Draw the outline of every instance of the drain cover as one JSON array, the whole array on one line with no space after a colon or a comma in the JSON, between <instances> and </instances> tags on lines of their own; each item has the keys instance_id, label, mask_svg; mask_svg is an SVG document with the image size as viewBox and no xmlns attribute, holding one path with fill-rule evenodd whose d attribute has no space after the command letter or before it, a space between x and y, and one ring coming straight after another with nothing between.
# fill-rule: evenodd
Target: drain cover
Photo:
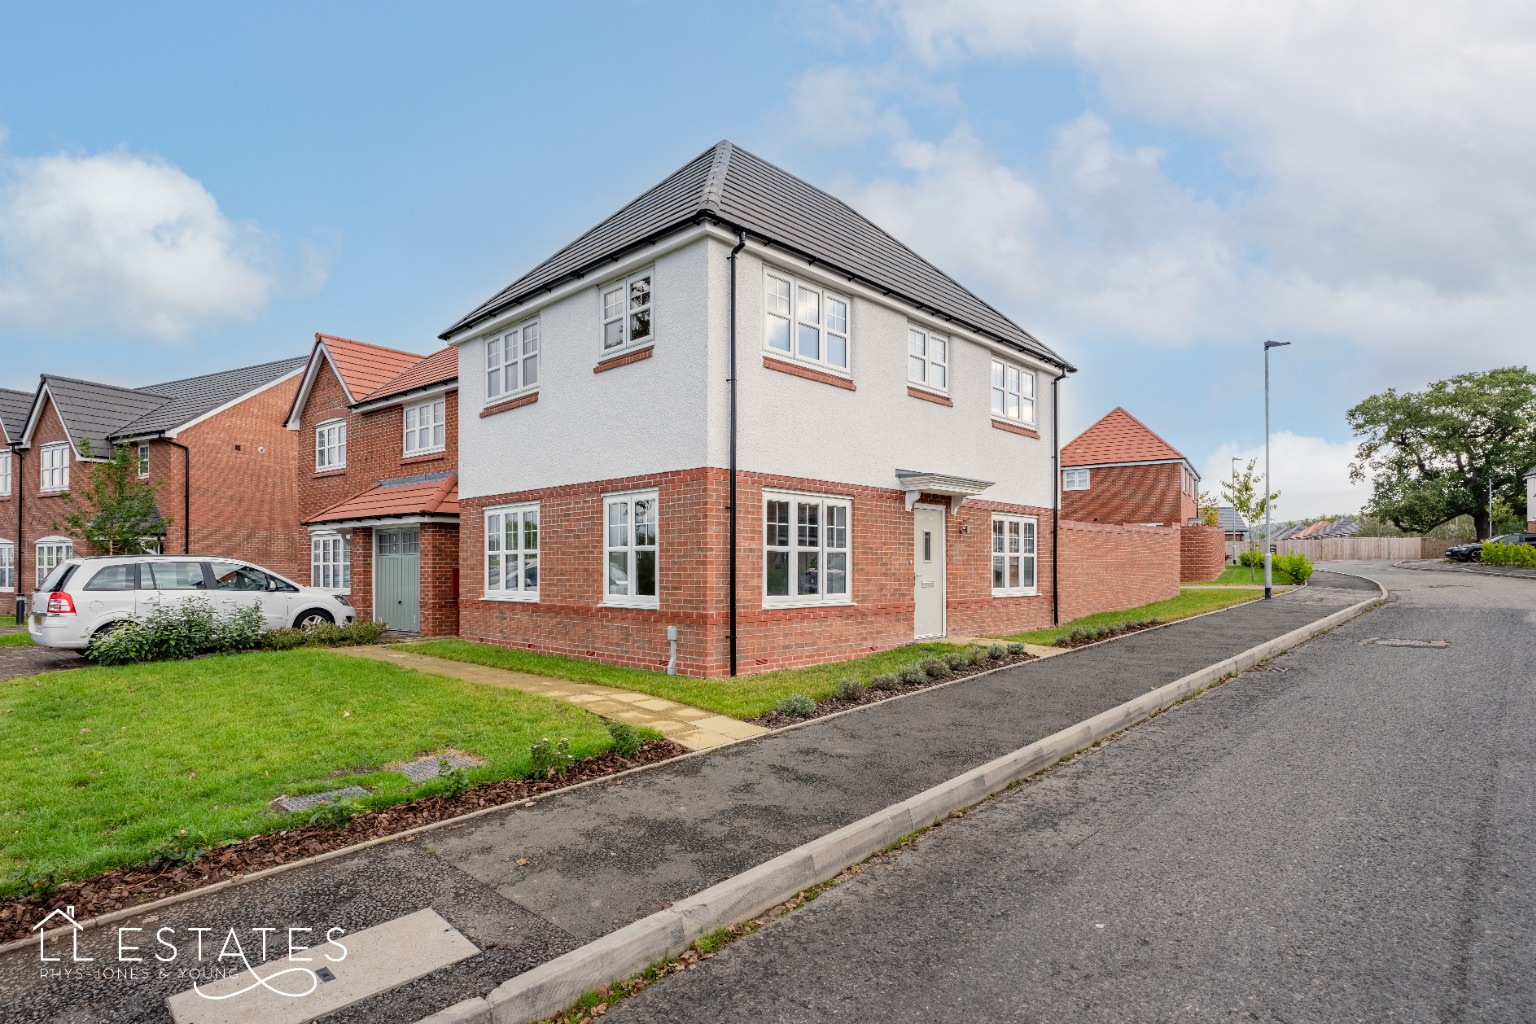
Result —
<instances>
[{"instance_id":1,"label":"drain cover","mask_svg":"<svg viewBox=\"0 0 1536 1024\"><path fill-rule=\"evenodd\" d=\"M441 762L446 762L448 771L479 767L483 762L477 759L472 759L455 755L447 755L436 757L426 757L413 762L392 767L389 770L402 774L415 783L421 783L439 776L442 772Z\"/></svg>"},{"instance_id":2,"label":"drain cover","mask_svg":"<svg viewBox=\"0 0 1536 1024\"><path fill-rule=\"evenodd\" d=\"M311 809L322 803L343 801L369 795L369 790L356 786L342 789L297 797L285 797L274 801L274 805L281 811L289 813Z\"/></svg>"},{"instance_id":3,"label":"drain cover","mask_svg":"<svg viewBox=\"0 0 1536 1024\"><path fill-rule=\"evenodd\" d=\"M1290 666L1280 666L1266 665L1254 668L1250 671L1257 672L1278 674L1290 671Z\"/></svg>"},{"instance_id":4,"label":"drain cover","mask_svg":"<svg viewBox=\"0 0 1536 1024\"><path fill-rule=\"evenodd\" d=\"M1431 640L1400 638L1368 638L1360 641L1360 645L1375 645L1393 647L1426 648L1444 648L1448 646L1448 640Z\"/></svg>"}]
</instances>

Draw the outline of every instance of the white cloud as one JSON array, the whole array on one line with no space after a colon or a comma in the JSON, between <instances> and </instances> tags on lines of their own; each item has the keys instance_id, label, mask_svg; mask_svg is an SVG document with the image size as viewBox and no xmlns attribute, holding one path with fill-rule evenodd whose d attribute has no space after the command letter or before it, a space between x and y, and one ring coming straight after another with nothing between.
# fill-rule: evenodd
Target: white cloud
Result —
<instances>
[{"instance_id":1,"label":"white cloud","mask_svg":"<svg viewBox=\"0 0 1536 1024\"><path fill-rule=\"evenodd\" d=\"M1282 431L1271 436L1271 489L1281 492L1273 514L1285 520L1358 512L1371 493L1369 480L1353 485L1349 478L1349 465L1354 456L1355 446L1350 443L1332 443L1321 438ZM1219 498L1221 482L1232 478L1233 458L1240 460L1237 467L1240 471L1250 459L1257 460L1256 472L1261 479L1264 469L1264 450L1262 446L1249 448L1228 444L1218 448L1201 467L1201 488Z\"/></svg>"},{"instance_id":2,"label":"white cloud","mask_svg":"<svg viewBox=\"0 0 1536 1024\"><path fill-rule=\"evenodd\" d=\"M263 268L264 240L258 228L229 221L204 185L168 163L117 152L86 156L55 155L26 159L3 159L0 168L7 178L0 186L0 322L34 333L63 334L94 331L175 341L199 326L230 319L250 319L268 307L276 283L273 275Z\"/></svg>"}]
</instances>

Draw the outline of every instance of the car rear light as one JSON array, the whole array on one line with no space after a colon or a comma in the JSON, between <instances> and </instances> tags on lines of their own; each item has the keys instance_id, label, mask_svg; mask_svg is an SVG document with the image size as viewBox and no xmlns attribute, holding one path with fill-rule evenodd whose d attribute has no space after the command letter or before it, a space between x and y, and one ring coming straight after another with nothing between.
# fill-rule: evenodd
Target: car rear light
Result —
<instances>
[{"instance_id":1,"label":"car rear light","mask_svg":"<svg viewBox=\"0 0 1536 1024\"><path fill-rule=\"evenodd\" d=\"M52 592L49 597L47 607L48 614L75 614L76 610L70 595L65 592Z\"/></svg>"}]
</instances>

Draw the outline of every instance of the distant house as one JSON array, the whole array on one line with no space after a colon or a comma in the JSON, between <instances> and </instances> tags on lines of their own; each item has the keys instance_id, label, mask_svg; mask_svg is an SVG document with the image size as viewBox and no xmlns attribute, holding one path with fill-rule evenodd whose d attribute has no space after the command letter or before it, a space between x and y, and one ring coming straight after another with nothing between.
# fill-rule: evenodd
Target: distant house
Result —
<instances>
[{"instance_id":1,"label":"distant house","mask_svg":"<svg viewBox=\"0 0 1536 1024\"><path fill-rule=\"evenodd\" d=\"M1196 523L1199 475L1185 456L1120 406L1115 408L1061 449L1063 519L1092 522L1178 526Z\"/></svg>"},{"instance_id":2,"label":"distant house","mask_svg":"<svg viewBox=\"0 0 1536 1024\"><path fill-rule=\"evenodd\" d=\"M1232 506L1219 506L1218 511L1218 522L1224 531L1226 540L1231 541L1246 542L1250 536L1250 526Z\"/></svg>"},{"instance_id":3,"label":"distant house","mask_svg":"<svg viewBox=\"0 0 1536 1024\"><path fill-rule=\"evenodd\" d=\"M9 389L0 389L0 446L0 593L16 591L17 549L22 530L21 513L24 504L16 498L18 484L15 471L16 459L11 450L13 444L18 444L24 429L33 396L26 392Z\"/></svg>"}]
</instances>

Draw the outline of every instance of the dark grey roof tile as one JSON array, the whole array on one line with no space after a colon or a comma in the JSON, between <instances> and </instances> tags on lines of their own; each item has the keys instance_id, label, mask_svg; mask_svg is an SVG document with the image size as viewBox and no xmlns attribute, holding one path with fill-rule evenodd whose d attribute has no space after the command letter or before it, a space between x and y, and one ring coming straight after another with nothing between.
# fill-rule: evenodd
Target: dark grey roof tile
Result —
<instances>
[{"instance_id":1,"label":"dark grey roof tile","mask_svg":"<svg viewBox=\"0 0 1536 1024\"><path fill-rule=\"evenodd\" d=\"M13 442L21 439L34 397L34 393L10 389L0 388L0 440Z\"/></svg>"}]
</instances>

